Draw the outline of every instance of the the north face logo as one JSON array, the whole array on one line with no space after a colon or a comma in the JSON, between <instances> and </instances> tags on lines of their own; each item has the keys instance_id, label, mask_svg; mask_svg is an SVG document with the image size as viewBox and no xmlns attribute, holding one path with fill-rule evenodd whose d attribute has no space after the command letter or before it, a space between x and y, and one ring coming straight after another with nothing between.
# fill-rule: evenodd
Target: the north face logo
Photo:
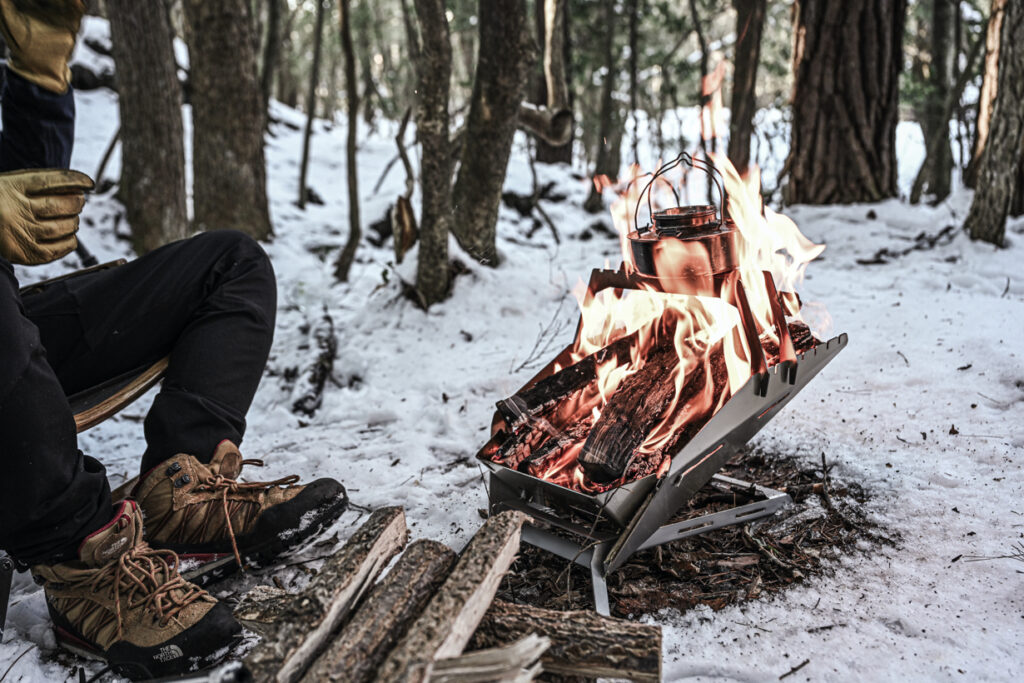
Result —
<instances>
[{"instance_id":1,"label":"the north face logo","mask_svg":"<svg viewBox=\"0 0 1024 683\"><path fill-rule=\"evenodd\" d=\"M119 538L119 539L100 551L99 555L104 558L109 558L116 554L121 554L123 548L130 540L126 537Z\"/></svg>"},{"instance_id":2,"label":"the north face logo","mask_svg":"<svg viewBox=\"0 0 1024 683\"><path fill-rule=\"evenodd\" d=\"M153 657L157 662L166 662L183 656L183 651L176 645L168 645L161 648Z\"/></svg>"}]
</instances>

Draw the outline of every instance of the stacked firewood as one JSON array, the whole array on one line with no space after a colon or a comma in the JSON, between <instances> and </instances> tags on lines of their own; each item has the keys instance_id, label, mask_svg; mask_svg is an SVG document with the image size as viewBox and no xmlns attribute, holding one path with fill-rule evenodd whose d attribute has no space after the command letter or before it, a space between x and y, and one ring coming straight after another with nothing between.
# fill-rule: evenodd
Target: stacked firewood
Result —
<instances>
[{"instance_id":1,"label":"stacked firewood","mask_svg":"<svg viewBox=\"0 0 1024 683\"><path fill-rule=\"evenodd\" d=\"M262 638L243 660L244 668L253 681L464 681L530 681L543 671L580 676L659 681L661 662L661 628L580 612L561 612L494 601L494 595L517 554L524 514L506 511L487 520L460 555L431 539L409 542L404 513L400 506L378 509L335 555L330 558L300 594L260 585L249 592L236 608L235 618ZM397 555L398 559L382 579L381 574Z\"/></svg>"}]
</instances>

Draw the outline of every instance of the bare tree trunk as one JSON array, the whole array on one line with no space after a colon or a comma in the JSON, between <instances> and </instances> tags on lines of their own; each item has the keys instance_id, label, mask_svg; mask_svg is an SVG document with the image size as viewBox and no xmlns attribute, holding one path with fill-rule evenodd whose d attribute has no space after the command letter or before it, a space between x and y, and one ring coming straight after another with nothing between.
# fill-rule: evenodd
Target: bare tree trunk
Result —
<instances>
[{"instance_id":1,"label":"bare tree trunk","mask_svg":"<svg viewBox=\"0 0 1024 683\"><path fill-rule=\"evenodd\" d=\"M527 27L525 0L481 0L479 7L479 54L472 99L458 177L453 188L454 221L452 230L462 247L475 259L490 266L497 266L496 227L501 191L529 71L535 58L535 48Z\"/></svg>"},{"instance_id":2,"label":"bare tree trunk","mask_svg":"<svg viewBox=\"0 0 1024 683\"><path fill-rule=\"evenodd\" d=\"M450 272L448 261L448 238L452 217L452 155L449 146L449 95L452 65L452 53L444 0L414 0L423 44L416 44L416 66L418 90L416 117L417 133L422 149L421 174L422 205L416 288L421 305L425 308L446 298L449 292Z\"/></svg>"},{"instance_id":3,"label":"bare tree trunk","mask_svg":"<svg viewBox=\"0 0 1024 683\"><path fill-rule=\"evenodd\" d=\"M183 127L181 115L182 97L173 50L173 32L165 4L161 1L108 0L107 5L111 32L113 53L117 67L122 148L122 166L119 196L125 206L135 252L142 254L185 236L188 229L184 164Z\"/></svg>"},{"instance_id":4,"label":"bare tree trunk","mask_svg":"<svg viewBox=\"0 0 1024 683\"><path fill-rule=\"evenodd\" d=\"M307 120L304 132L302 153L300 165L300 172L297 204L301 209L305 209L307 194L307 174L309 159L309 150L313 124L316 112L316 92L319 76L325 6L326 0L316 0L316 13L314 35L313 55L306 106L307 110Z\"/></svg>"},{"instance_id":5,"label":"bare tree trunk","mask_svg":"<svg viewBox=\"0 0 1024 683\"><path fill-rule=\"evenodd\" d=\"M535 103L545 106L549 112L555 112L568 109L571 113L572 102L568 84L571 59L569 16L566 0L537 0L536 7L538 34L544 43L543 79L538 81ZM572 140L562 145L554 146L538 136L535 155L536 161L544 163L572 163Z\"/></svg>"},{"instance_id":6,"label":"bare tree trunk","mask_svg":"<svg viewBox=\"0 0 1024 683\"><path fill-rule=\"evenodd\" d=\"M898 116L898 79L902 66L902 42L907 0L852 0L848 2L829 2L825 0L797 0L792 139L788 164L790 173L784 196L788 203L820 204L871 201L897 195L895 133Z\"/></svg>"},{"instance_id":7,"label":"bare tree trunk","mask_svg":"<svg viewBox=\"0 0 1024 683\"><path fill-rule=\"evenodd\" d=\"M614 96L616 63L615 58L614 32L610 27L614 26L616 18L615 0L604 0L603 26L608 27L604 32L602 48L605 74L602 86L599 120L598 148L594 172L594 176L606 175L614 179L618 175L621 158L620 153L621 137L612 132L617 128L618 114ZM594 184L584 204L584 209L590 213L598 213L603 207L601 193Z\"/></svg>"},{"instance_id":8,"label":"bare tree trunk","mask_svg":"<svg viewBox=\"0 0 1024 683\"><path fill-rule=\"evenodd\" d=\"M236 229L262 241L272 234L267 204L265 163L263 149L264 115L260 83L257 75L252 21L248 0L219 0L215 3L202 0L184 0L190 56L190 74L193 123L193 189L194 223L199 230Z\"/></svg>"},{"instance_id":9,"label":"bare tree trunk","mask_svg":"<svg viewBox=\"0 0 1024 683\"><path fill-rule=\"evenodd\" d=\"M952 154L950 146L949 120L946 116L951 85L950 81L951 59L950 42L951 38L953 2L949 0L932 0L932 17L930 41L931 60L929 86L922 126L926 149L930 149L935 141L937 154L929 157L927 167L923 169L925 186L930 194L934 195L936 201L941 201L949 195L952 169Z\"/></svg>"},{"instance_id":10,"label":"bare tree trunk","mask_svg":"<svg viewBox=\"0 0 1024 683\"><path fill-rule=\"evenodd\" d=\"M272 94L274 81L280 50L281 37L280 3L284 0L267 0L267 32L266 43L264 47L261 80L261 88L264 110L268 107Z\"/></svg>"},{"instance_id":11,"label":"bare tree trunk","mask_svg":"<svg viewBox=\"0 0 1024 683\"><path fill-rule=\"evenodd\" d=\"M984 152L989 136L992 112L997 94L1002 30L1006 6L1010 4L1010 0L993 0L986 32L982 87L979 95L975 144L972 157L964 176L965 185L972 188L976 186L978 177L978 167Z\"/></svg>"},{"instance_id":12,"label":"bare tree trunk","mask_svg":"<svg viewBox=\"0 0 1024 683\"><path fill-rule=\"evenodd\" d=\"M638 122L638 57L639 41L638 37L639 11L639 0L629 0L627 5L628 21L629 57L628 62L630 114L632 125L631 149L632 153L631 163L639 164L638 152L639 134Z\"/></svg>"},{"instance_id":13,"label":"bare tree trunk","mask_svg":"<svg viewBox=\"0 0 1024 683\"><path fill-rule=\"evenodd\" d=\"M761 40L766 12L766 0L733 0L737 14L735 54L728 157L740 173L745 173L750 162L750 143L754 130L753 120L756 110L756 89Z\"/></svg>"},{"instance_id":14,"label":"bare tree trunk","mask_svg":"<svg viewBox=\"0 0 1024 683\"><path fill-rule=\"evenodd\" d=\"M996 95L992 110L988 140L978 165L978 185L965 224L972 239L980 239L1000 246L1004 244L1006 218L1015 193L1024 189L1014 187L1018 179L1017 171L1024 145L1024 4L1011 0L1003 5L1001 27Z\"/></svg>"},{"instance_id":15,"label":"bare tree trunk","mask_svg":"<svg viewBox=\"0 0 1024 683\"><path fill-rule=\"evenodd\" d=\"M346 282L361 236L357 167L357 143L359 104L358 85L356 78L356 60L351 31L350 0L342 0L339 7L340 21L340 34L345 62L346 101L347 115L346 173L348 193L349 235L345 246L340 253L335 266L335 279Z\"/></svg>"}]
</instances>

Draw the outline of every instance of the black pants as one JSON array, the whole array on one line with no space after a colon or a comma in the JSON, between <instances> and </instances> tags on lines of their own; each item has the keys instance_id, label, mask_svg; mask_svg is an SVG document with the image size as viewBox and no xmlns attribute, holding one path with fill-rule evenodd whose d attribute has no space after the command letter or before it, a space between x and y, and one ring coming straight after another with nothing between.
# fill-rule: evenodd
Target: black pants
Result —
<instances>
[{"instance_id":1,"label":"black pants","mask_svg":"<svg viewBox=\"0 0 1024 683\"><path fill-rule=\"evenodd\" d=\"M240 233L220 230L168 245L124 266L74 278L21 298L11 265L0 258L0 546L21 563L55 562L75 558L80 540L109 521L111 510L110 491L103 464L78 450L74 421L66 396L169 355L171 364L145 423L146 450L139 470L144 473L173 454L188 453L208 462L217 444L225 438L240 444L246 416L270 351L276 310L276 286L270 261L257 243Z\"/></svg>"}]
</instances>

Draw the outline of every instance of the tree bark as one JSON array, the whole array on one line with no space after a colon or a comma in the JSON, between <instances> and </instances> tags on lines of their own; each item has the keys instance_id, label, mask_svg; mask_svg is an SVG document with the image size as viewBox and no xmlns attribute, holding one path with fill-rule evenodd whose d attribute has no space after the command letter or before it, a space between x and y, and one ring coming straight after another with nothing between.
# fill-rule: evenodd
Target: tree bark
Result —
<instances>
[{"instance_id":1,"label":"tree bark","mask_svg":"<svg viewBox=\"0 0 1024 683\"><path fill-rule=\"evenodd\" d=\"M594 173L595 177L604 175L614 180L618 175L621 158L620 153L621 133L618 129L619 115L618 106L614 98L616 62L615 57L615 31L609 29L604 31L602 47L605 75L602 85L599 121L598 145ZM603 208L602 195L595 184L591 188L588 196L584 203L584 209L590 213L599 213ZM615 0L604 0L603 25L607 27L614 27L616 20Z\"/></svg>"},{"instance_id":2,"label":"tree bark","mask_svg":"<svg viewBox=\"0 0 1024 683\"><path fill-rule=\"evenodd\" d=\"M266 43L264 47L261 77L261 91L263 99L263 108L265 112L272 96L275 75L280 52L281 37L280 32L281 16L281 0L267 0L267 30Z\"/></svg>"},{"instance_id":3,"label":"tree bark","mask_svg":"<svg viewBox=\"0 0 1024 683\"><path fill-rule=\"evenodd\" d=\"M348 195L349 232L346 244L340 253L335 266L335 278L343 282L347 281L349 273L361 236L360 208L359 203L357 162L357 142L359 105L358 84L356 78L356 57L353 45L351 26L351 0L342 0L339 6L340 22L340 34L345 63L346 103L347 117L346 172Z\"/></svg>"},{"instance_id":4,"label":"tree bark","mask_svg":"<svg viewBox=\"0 0 1024 683\"><path fill-rule=\"evenodd\" d=\"M927 165L922 168L924 184L928 192L933 195L936 201L941 201L949 195L953 162L950 141L947 108L951 88L950 75L952 65L951 40L954 3L950 0L932 0L932 17L930 43L931 61L929 75L929 85L922 124L926 149L930 150L935 145L936 154L925 157Z\"/></svg>"},{"instance_id":5,"label":"tree bark","mask_svg":"<svg viewBox=\"0 0 1024 683\"><path fill-rule=\"evenodd\" d=\"M965 173L964 181L966 186L973 188L977 185L979 167L989 136L991 118L998 89L1001 37L1006 6L1010 4L1010 0L992 0L991 9L986 31L982 87L979 94L975 144L971 160Z\"/></svg>"},{"instance_id":6,"label":"tree bark","mask_svg":"<svg viewBox=\"0 0 1024 683\"><path fill-rule=\"evenodd\" d=\"M262 94L257 74L252 21L249 0L183 0L188 29L186 35L189 43L191 96L193 123L193 190L194 224L199 230L236 229L262 241L273 233L268 211L263 140L265 111L262 107Z\"/></svg>"},{"instance_id":7,"label":"tree bark","mask_svg":"<svg viewBox=\"0 0 1024 683\"><path fill-rule=\"evenodd\" d=\"M638 118L638 61L639 39L639 0L627 0L629 56L628 61L630 118L632 123L631 149L632 153L631 163L639 165L638 150L639 141Z\"/></svg>"},{"instance_id":8,"label":"tree bark","mask_svg":"<svg viewBox=\"0 0 1024 683\"><path fill-rule=\"evenodd\" d=\"M978 166L978 184L965 225L972 239L979 239L1000 246L1004 245L1006 220L1015 192L1021 192L1024 188L1016 187L1018 178L1017 171L1024 145L1024 3L1011 1L1003 5L1001 27L996 95L992 110L988 139Z\"/></svg>"},{"instance_id":9,"label":"tree bark","mask_svg":"<svg viewBox=\"0 0 1024 683\"><path fill-rule=\"evenodd\" d=\"M340 550L328 560L303 592L297 595L266 587L257 587L245 597L235 610L235 618L246 627L263 635L263 640L244 658L244 666L254 681L274 681L281 683L296 681L316 658L389 562L407 544L408 534L403 510L400 506L378 509Z\"/></svg>"},{"instance_id":10,"label":"tree bark","mask_svg":"<svg viewBox=\"0 0 1024 683\"><path fill-rule=\"evenodd\" d=\"M455 561L457 555L445 545L421 538L410 545L384 579L377 584L346 626L334 638L333 642L308 671L302 680L308 683L323 681L342 681L356 683L372 681L377 668L443 583Z\"/></svg>"},{"instance_id":11,"label":"tree bark","mask_svg":"<svg viewBox=\"0 0 1024 683\"><path fill-rule=\"evenodd\" d=\"M566 676L594 678L627 679L637 681L661 681L661 629L657 626L637 623L622 619L602 616L590 611L563 612L509 603L496 599L481 622L471 642L473 648L492 647L514 641L532 632L549 638L552 644L542 657L545 672Z\"/></svg>"},{"instance_id":12,"label":"tree bark","mask_svg":"<svg viewBox=\"0 0 1024 683\"><path fill-rule=\"evenodd\" d=\"M750 162L750 144L754 129L753 120L757 107L756 96L757 73L760 57L760 47L766 12L766 0L732 0L737 14L733 88L731 106L730 135L728 156L734 166L741 174L746 172Z\"/></svg>"},{"instance_id":13,"label":"tree bark","mask_svg":"<svg viewBox=\"0 0 1024 683\"><path fill-rule=\"evenodd\" d=\"M898 79L902 66L902 42L907 0L852 0L848 2L829 2L825 0L798 0L795 27L793 117L791 148L787 165L791 171L784 195L787 203L829 204L874 201L898 194L895 134L898 115Z\"/></svg>"},{"instance_id":14,"label":"tree bark","mask_svg":"<svg viewBox=\"0 0 1024 683\"><path fill-rule=\"evenodd\" d=\"M569 71L572 59L570 21L566 0L538 0L536 4L537 32L544 45L543 79L539 81L535 102L544 107L555 116L562 112L568 112L568 141L557 144L543 137L538 137L535 155L536 161L543 163L572 163L572 131L574 123L569 85Z\"/></svg>"},{"instance_id":15,"label":"tree bark","mask_svg":"<svg viewBox=\"0 0 1024 683\"><path fill-rule=\"evenodd\" d=\"M136 253L141 254L186 236L188 228L184 163L183 126L181 115L182 96L173 49L173 32L164 2L136 2L132 0L110 0L107 4L114 58L117 66L122 148L122 166L119 196L125 207Z\"/></svg>"},{"instance_id":16,"label":"tree bark","mask_svg":"<svg viewBox=\"0 0 1024 683\"><path fill-rule=\"evenodd\" d=\"M452 231L462 247L477 261L495 267L499 260L496 244L496 228L502 188L516 128L519 109L535 54L534 42L527 29L525 0L481 0L479 7L479 53L472 98L458 176L453 189L454 221Z\"/></svg>"},{"instance_id":17,"label":"tree bark","mask_svg":"<svg viewBox=\"0 0 1024 683\"><path fill-rule=\"evenodd\" d=\"M414 0L423 43L415 45L418 94L416 113L417 134L422 150L420 179L422 192L420 238L417 269L416 292L424 309L446 298L449 291L448 238L452 217L452 156L449 147L449 95L452 65L452 54L444 0Z\"/></svg>"},{"instance_id":18,"label":"tree bark","mask_svg":"<svg viewBox=\"0 0 1024 683\"><path fill-rule=\"evenodd\" d=\"M461 555L456 567L406 635L390 654L378 673L377 680L384 682L411 682L428 680L434 660L460 655L492 601L499 583L513 561L519 549L521 528L527 517L518 511L507 511L491 517L475 535Z\"/></svg>"},{"instance_id":19,"label":"tree bark","mask_svg":"<svg viewBox=\"0 0 1024 683\"><path fill-rule=\"evenodd\" d=\"M307 112L307 119L303 137L303 145L300 166L298 197L297 203L300 209L305 209L307 195L306 186L311 135L316 111L316 93L319 76L321 56L323 26L325 10L324 5L327 0L316 0L316 11L313 52L306 106Z\"/></svg>"}]
</instances>

